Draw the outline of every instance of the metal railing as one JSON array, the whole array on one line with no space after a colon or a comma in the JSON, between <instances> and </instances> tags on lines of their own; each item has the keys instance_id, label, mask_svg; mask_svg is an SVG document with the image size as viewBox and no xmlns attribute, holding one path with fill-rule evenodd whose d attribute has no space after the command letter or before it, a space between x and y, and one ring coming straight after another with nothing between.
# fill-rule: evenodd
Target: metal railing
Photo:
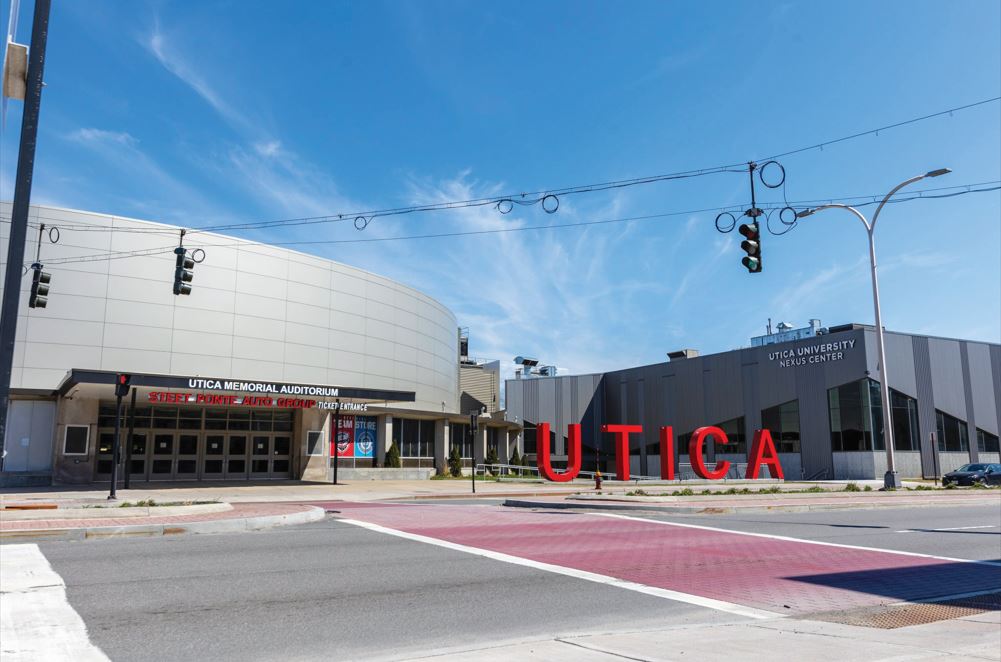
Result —
<instances>
[{"instance_id":1,"label":"metal railing","mask_svg":"<svg viewBox=\"0 0 1001 662\"><path fill-rule=\"evenodd\" d=\"M500 479L507 478L531 478L542 480L538 467L534 466L526 466L498 463L480 463L475 465L474 470L477 476L487 476L489 471L490 476ZM689 480L700 480L690 463L682 463L676 468L674 483ZM729 470L721 481L745 479L748 463L731 463ZM649 476L630 474L629 482L670 482L658 476ZM575 480L582 480L593 481L597 472L581 470ZM601 477L605 480L617 480L616 472L602 472ZM707 463L706 468L710 471L714 471L717 463Z\"/></svg>"}]
</instances>

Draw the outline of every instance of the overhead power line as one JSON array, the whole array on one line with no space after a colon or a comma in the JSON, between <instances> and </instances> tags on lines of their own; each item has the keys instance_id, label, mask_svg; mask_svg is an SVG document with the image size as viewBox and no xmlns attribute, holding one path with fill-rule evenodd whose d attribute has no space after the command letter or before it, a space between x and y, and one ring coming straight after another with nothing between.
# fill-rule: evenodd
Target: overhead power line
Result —
<instances>
[{"instance_id":1,"label":"overhead power line","mask_svg":"<svg viewBox=\"0 0 1001 662\"><path fill-rule=\"evenodd\" d=\"M341 212L326 215L252 222L222 224L189 228L188 234L242 230L251 230L344 222L352 222L356 228L363 229L375 218L477 207L493 206L502 214L510 213L516 206L540 205L548 214L558 210L561 196L588 193L731 172L747 174L747 161L728 164L656 175L494 196L373 210ZM786 151L757 160L762 163L814 150L821 150L825 147L951 114L1000 101L1001 95L975 102L920 116ZM115 231L156 234L168 231L160 228L123 228ZM60 229L74 231L107 231L90 225L62 225Z\"/></svg>"},{"instance_id":2,"label":"overhead power line","mask_svg":"<svg viewBox=\"0 0 1001 662\"><path fill-rule=\"evenodd\" d=\"M362 237L351 239L304 240L269 242L270 245L291 247L295 246L328 245L449 238L595 226L635 222L705 213L740 211L741 205L725 206L606 219L554 224L544 224L385 237ZM908 196L890 199L890 203L894 204L923 199L938 199L1001 190L1001 180L915 190ZM50 266L168 254L174 251L176 244L139 250L107 252L47 260L45 265ZM766 212L775 212L789 205L806 206L838 202L860 207L878 204L883 195L855 195L786 202L762 203L761 209ZM247 240L216 244L206 243L201 246L206 249L247 246ZM784 234L788 229L772 234Z\"/></svg>"}]
</instances>

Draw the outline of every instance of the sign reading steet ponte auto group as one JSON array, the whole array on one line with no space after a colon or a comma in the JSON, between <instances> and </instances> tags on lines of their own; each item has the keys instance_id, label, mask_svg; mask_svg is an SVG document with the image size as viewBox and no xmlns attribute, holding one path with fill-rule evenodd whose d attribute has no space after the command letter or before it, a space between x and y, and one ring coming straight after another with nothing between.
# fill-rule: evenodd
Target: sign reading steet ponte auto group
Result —
<instances>
[{"instance_id":1,"label":"sign reading steet ponte auto group","mask_svg":"<svg viewBox=\"0 0 1001 662\"><path fill-rule=\"evenodd\" d=\"M302 398L259 396L243 396L208 393L189 393L159 392L155 391L148 394L148 402L156 404L193 404L207 406L223 406L242 407L307 409L314 408L328 410L355 411L364 412L368 410L368 405L364 403L333 402Z\"/></svg>"}]
</instances>

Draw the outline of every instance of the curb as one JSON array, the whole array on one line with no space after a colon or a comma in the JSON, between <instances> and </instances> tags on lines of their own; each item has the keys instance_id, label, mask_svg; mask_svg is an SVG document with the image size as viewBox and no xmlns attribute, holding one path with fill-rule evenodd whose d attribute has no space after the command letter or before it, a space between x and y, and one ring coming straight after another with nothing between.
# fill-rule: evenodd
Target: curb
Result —
<instances>
[{"instance_id":1,"label":"curb","mask_svg":"<svg viewBox=\"0 0 1001 662\"><path fill-rule=\"evenodd\" d=\"M842 510L865 510L885 508L918 508L956 505L945 503L874 503L852 504L843 503L825 504L780 505L764 506L760 505L748 506L711 506L707 505L691 506L661 506L650 504L596 503L575 503L567 501L553 502L545 502L508 499L501 505L509 507L544 509L644 511L672 514L707 515L748 513L831 511Z\"/></svg>"},{"instance_id":2,"label":"curb","mask_svg":"<svg viewBox=\"0 0 1001 662\"><path fill-rule=\"evenodd\" d=\"M178 523L64 528L59 529L12 530L0 532L0 541L9 542L35 539L54 540L83 540L107 538L142 537L149 537L188 534L207 534L245 532L313 522L321 520L326 516L324 509L316 506L308 506L306 510L284 514Z\"/></svg>"}]
</instances>

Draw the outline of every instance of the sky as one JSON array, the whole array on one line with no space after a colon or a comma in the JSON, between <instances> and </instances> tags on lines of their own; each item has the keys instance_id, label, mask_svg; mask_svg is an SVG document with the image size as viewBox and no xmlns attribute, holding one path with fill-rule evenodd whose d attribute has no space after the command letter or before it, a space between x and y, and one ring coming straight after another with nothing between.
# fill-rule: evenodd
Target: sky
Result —
<instances>
[{"instance_id":1,"label":"sky","mask_svg":"<svg viewBox=\"0 0 1001 662\"><path fill-rule=\"evenodd\" d=\"M534 191L738 164L1001 95L1001 5L993 0L889 2L443 2L438 0L326 2L53 0L32 202L195 227L327 215ZM692 347L706 354L746 346L770 319L804 327L812 317L827 325L874 322L865 230L847 211L829 210L802 220L786 234L762 236L763 272L746 273L738 234L717 232L712 209L750 205L748 175L737 171L561 197L557 213L523 205L504 215L491 206L376 218L361 232L347 222L233 232L259 241L338 241L559 225L669 214L644 220L446 238L313 244L298 249L378 273L420 289L450 308L470 334L470 354L499 361L509 376L516 354L536 357L567 375L662 362L669 351ZM887 205L876 229L884 326L894 331L1001 342L1001 195L995 191ZM906 178L945 166L954 173L912 185L913 190L1001 181L1001 104L994 102L782 158L785 189L757 188L759 204L859 196L880 197ZM12 198L22 104L11 101L0 141L0 199ZM33 2L22 0L15 40L28 44ZM10 4L0 7L6 25Z\"/></svg>"}]
</instances>

